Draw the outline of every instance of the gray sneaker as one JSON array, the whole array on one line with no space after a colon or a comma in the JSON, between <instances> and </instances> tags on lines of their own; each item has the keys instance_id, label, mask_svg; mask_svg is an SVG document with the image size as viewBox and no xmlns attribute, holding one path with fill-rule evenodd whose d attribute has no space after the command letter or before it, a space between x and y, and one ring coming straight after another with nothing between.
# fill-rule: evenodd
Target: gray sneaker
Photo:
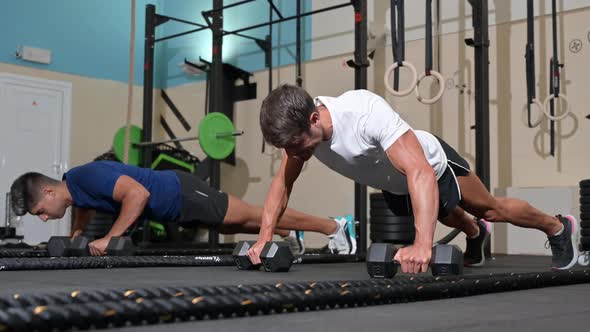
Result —
<instances>
[{"instance_id":1,"label":"gray sneaker","mask_svg":"<svg viewBox=\"0 0 590 332\"><path fill-rule=\"evenodd\" d=\"M335 219L338 226L337 231L333 234L328 236L330 240L329 239L328 247L331 253L336 254L354 254L356 250L356 239L352 237L347 226L349 221L344 217L339 217Z\"/></svg>"},{"instance_id":2,"label":"gray sneaker","mask_svg":"<svg viewBox=\"0 0 590 332\"><path fill-rule=\"evenodd\" d=\"M305 251L305 245L303 239L303 232L301 231L290 231L289 236L283 238L283 240L289 244L291 250L294 255L303 255Z\"/></svg>"},{"instance_id":3,"label":"gray sneaker","mask_svg":"<svg viewBox=\"0 0 590 332\"><path fill-rule=\"evenodd\" d=\"M576 219L570 215L565 216L557 215L558 220L564 225L562 233L548 238L547 242L549 243L552 253L552 259L551 268L558 270L565 270L569 269L575 265L578 259L577 238L577 234Z\"/></svg>"},{"instance_id":4,"label":"gray sneaker","mask_svg":"<svg viewBox=\"0 0 590 332\"><path fill-rule=\"evenodd\" d=\"M478 219L476 222L478 226L479 230L479 235L475 238L466 238L466 249L464 253L464 266L483 266L485 262L484 248L490 237L489 224L488 222L482 219Z\"/></svg>"}]
</instances>

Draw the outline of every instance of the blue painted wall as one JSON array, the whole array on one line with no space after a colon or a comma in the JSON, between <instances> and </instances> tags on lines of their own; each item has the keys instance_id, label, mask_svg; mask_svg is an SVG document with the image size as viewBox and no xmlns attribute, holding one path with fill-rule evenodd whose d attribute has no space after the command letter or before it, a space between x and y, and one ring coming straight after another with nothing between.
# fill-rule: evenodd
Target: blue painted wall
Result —
<instances>
[{"instance_id":1,"label":"blue painted wall","mask_svg":"<svg viewBox=\"0 0 590 332\"><path fill-rule=\"evenodd\" d=\"M126 82L128 78L130 17L130 1L116 0L54 0L50 1L28 0L3 1L3 8L0 12L0 62L8 63L95 78ZM185 58L196 61L200 57L211 60L211 32L206 30L197 33L158 43L156 49L156 78L155 83L157 87L171 87L203 79L205 77L189 77L183 73L179 66ZM157 5L157 13L200 23L205 23L200 11L210 9L212 1L198 0L136 0L135 84L141 85L143 78L143 50L145 7L149 3ZM249 71L264 70L264 55L253 41L227 35L224 39L223 60ZM258 0L245 5L228 9L224 14L224 30L231 30L268 21L268 3L264 0ZM294 63L295 21L273 26L273 41L275 46L273 54L273 65L286 65ZM52 50L52 63L48 65L37 64L20 60L13 56L18 45L24 45ZM192 29L192 26L169 21L157 28L157 38ZM275 0L284 16L294 15L295 11L295 0ZM311 36L311 18L303 18L302 23L304 40ZM259 38L264 38L268 32L267 26L244 33ZM303 49L303 60L311 57L311 48L306 44ZM311 0L303 0L303 11L311 9ZM236 2L226 0L225 4Z\"/></svg>"}]
</instances>

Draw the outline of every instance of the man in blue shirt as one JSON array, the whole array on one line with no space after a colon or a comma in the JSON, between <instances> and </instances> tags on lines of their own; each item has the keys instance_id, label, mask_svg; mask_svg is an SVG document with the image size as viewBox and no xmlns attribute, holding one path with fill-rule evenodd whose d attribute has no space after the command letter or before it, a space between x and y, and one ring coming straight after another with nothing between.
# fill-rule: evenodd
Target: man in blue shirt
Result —
<instances>
[{"instance_id":1,"label":"man in blue shirt","mask_svg":"<svg viewBox=\"0 0 590 332\"><path fill-rule=\"evenodd\" d=\"M118 215L113 226L105 237L89 243L89 250L92 255L104 255L108 243L113 236L120 236L139 219L143 217L164 222L178 222L220 226L221 232L223 228L257 234L262 217L262 208L250 205L236 197L210 187L206 182L189 173L171 170L159 171L127 165L112 161L95 161L72 169L66 173L60 181L32 172L24 174L14 181L11 187L12 208L17 216L28 213L39 216L42 221L63 218L68 207L73 206L76 210L72 236L78 236L89 222L96 210ZM330 238L329 246L334 252L342 254L354 253L356 246L355 240L346 227L346 219L329 220L307 215L288 208L277 225L283 231L296 230L322 232Z\"/></svg>"}]
</instances>

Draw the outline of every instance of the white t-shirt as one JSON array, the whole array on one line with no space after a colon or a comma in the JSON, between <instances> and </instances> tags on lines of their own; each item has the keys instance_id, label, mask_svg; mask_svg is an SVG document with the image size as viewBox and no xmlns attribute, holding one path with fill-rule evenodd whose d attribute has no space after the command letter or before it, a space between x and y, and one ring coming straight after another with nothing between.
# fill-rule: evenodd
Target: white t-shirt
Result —
<instances>
[{"instance_id":1,"label":"white t-shirt","mask_svg":"<svg viewBox=\"0 0 590 332\"><path fill-rule=\"evenodd\" d=\"M398 138L409 130L413 130L390 106L383 98L366 90L354 90L345 93L338 97L329 97L321 96L315 98L315 105L325 105L330 114L333 126L333 134L331 140L322 142L315 150L314 155L323 163L331 169L359 183L396 194L408 194L407 177L396 169L388 158L385 152ZM447 159L440 143L432 134L424 131L414 130L414 132L423 148L426 158L435 171L437 180L441 177L447 166Z\"/></svg>"}]
</instances>

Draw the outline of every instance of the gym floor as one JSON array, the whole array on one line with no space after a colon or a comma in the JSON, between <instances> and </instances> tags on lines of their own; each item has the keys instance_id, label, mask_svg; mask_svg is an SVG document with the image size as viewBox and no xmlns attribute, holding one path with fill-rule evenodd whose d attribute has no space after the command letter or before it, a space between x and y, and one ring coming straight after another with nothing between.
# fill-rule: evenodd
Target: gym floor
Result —
<instances>
[{"instance_id":1,"label":"gym floor","mask_svg":"<svg viewBox=\"0 0 590 332\"><path fill-rule=\"evenodd\" d=\"M539 331L580 327L590 314L590 306L586 305L590 295L590 284L556 287L443 300L357 308L226 319L195 321L169 324L164 327L170 331L193 331L197 330L238 331L247 326L248 330L315 331L331 331L375 329L403 331L449 330L458 331L525 331L532 330ZM345 263L341 264L324 264L294 265L290 272L274 274L257 271L239 271L234 267L141 268L37 271L5 271L0 274L1 295L20 293L49 292L114 288L130 288L172 286L228 285L331 280L360 280L369 278L364 263ZM527 256L505 256L497 255L482 268L465 268L464 274L475 274L547 271L551 257ZM163 329L163 325L146 325L134 327L117 328L123 331L159 331Z\"/></svg>"}]
</instances>

